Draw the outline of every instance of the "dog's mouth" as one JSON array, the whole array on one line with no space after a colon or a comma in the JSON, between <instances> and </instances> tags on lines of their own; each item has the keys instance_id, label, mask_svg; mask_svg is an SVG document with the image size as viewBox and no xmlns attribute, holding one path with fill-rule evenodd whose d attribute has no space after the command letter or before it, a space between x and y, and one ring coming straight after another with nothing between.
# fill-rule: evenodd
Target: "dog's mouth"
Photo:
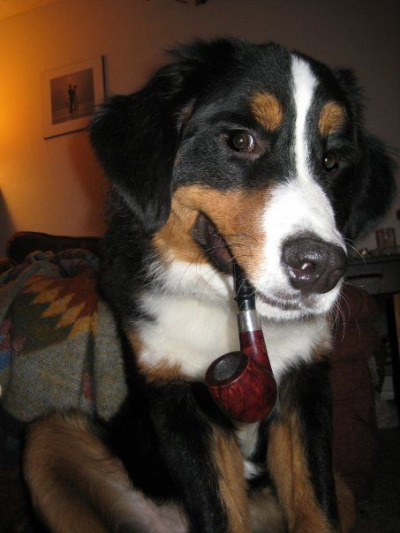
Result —
<instances>
[{"instance_id":1,"label":"dog's mouth","mask_svg":"<svg viewBox=\"0 0 400 533\"><path fill-rule=\"evenodd\" d=\"M201 248L211 263L221 272L227 274L233 274L233 270L235 262L234 256L227 242L219 232L213 221L208 217L204 213L200 212L191 231L192 236L195 241ZM255 295L265 304L271 307L287 311L299 310L300 306L298 300L292 299L282 294L272 295L268 295L255 289Z\"/></svg>"},{"instance_id":2,"label":"dog's mouth","mask_svg":"<svg viewBox=\"0 0 400 533\"><path fill-rule=\"evenodd\" d=\"M199 212L194 225L191 231L191 234L196 243L200 246L211 263L221 272L227 274L232 274L233 268L233 255L227 243L218 230L215 224L203 212Z\"/></svg>"},{"instance_id":3,"label":"dog's mouth","mask_svg":"<svg viewBox=\"0 0 400 533\"><path fill-rule=\"evenodd\" d=\"M297 311L301 309L301 305L298 299L291 299L283 297L274 297L268 296L261 292L257 291L256 294L260 301L269 306L275 308L280 309L286 311Z\"/></svg>"}]
</instances>

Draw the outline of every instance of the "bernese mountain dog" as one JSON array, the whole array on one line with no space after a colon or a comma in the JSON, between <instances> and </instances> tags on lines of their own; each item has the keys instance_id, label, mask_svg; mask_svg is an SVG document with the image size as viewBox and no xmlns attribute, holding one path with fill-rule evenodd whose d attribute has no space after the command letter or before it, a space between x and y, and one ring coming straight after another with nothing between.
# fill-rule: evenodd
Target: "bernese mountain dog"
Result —
<instances>
[{"instance_id":1,"label":"bernese mountain dog","mask_svg":"<svg viewBox=\"0 0 400 533\"><path fill-rule=\"evenodd\" d=\"M25 473L35 505L51 530L57 532L184 532L217 533L267 532L324 533L350 530L354 517L352 495L333 470L331 452L332 436L331 397L328 371L332 326L352 241L372 228L389 207L394 190L393 163L383 144L363 127L363 95L351 70L331 68L301 53L292 52L276 44L255 44L230 38L179 46L171 52L171 61L159 70L138 93L110 98L94 118L90 132L93 147L110 181L110 222L104 241L102 288L117 317L126 343L126 376L129 393L119 412L107 423L73 412L54 414L32 425L25 455ZM230 418L215 404L204 381L207 370L217 357L238 349L237 308L234 299L233 262L240 266L252 288L278 390L277 402L268 417L249 423Z\"/></svg>"}]
</instances>

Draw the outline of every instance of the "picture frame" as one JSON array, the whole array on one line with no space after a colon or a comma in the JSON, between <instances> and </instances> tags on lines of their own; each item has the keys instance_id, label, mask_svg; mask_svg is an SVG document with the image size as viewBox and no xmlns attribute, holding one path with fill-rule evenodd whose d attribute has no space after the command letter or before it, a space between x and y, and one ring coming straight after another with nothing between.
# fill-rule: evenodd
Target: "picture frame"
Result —
<instances>
[{"instance_id":1,"label":"picture frame","mask_svg":"<svg viewBox=\"0 0 400 533\"><path fill-rule=\"evenodd\" d=\"M43 135L45 139L80 131L85 129L97 107L104 101L105 95L104 68L104 56L100 56L63 67L44 72L41 77L42 91L43 123Z\"/></svg>"}]
</instances>

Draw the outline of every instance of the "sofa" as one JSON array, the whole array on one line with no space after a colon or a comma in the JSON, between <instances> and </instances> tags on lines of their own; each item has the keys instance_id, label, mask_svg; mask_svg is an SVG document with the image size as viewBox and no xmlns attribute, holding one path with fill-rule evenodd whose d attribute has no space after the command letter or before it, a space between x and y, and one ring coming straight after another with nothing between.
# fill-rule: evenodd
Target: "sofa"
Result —
<instances>
[{"instance_id":1,"label":"sofa","mask_svg":"<svg viewBox=\"0 0 400 533\"><path fill-rule=\"evenodd\" d=\"M21 475L21 452L25 428L30 421L53 408L78 407L89 413L96 413L107 419L118 409L126 393L123 371L122 348L114 318L98 287L98 276L101 259L101 246L98 238L58 236L34 232L17 232L7 241L6 256L0 260L0 384L2 388L0 407L0 515L7 524L5 531L36 531ZM333 449L334 465L359 499L366 499L371 492L377 440L374 406L374 392L369 369L369 359L373 357L378 338L373 326L376 308L373 298L361 290L344 285L335 323L334 348L331 359L331 379L333 395L333 420L334 430Z\"/></svg>"}]
</instances>

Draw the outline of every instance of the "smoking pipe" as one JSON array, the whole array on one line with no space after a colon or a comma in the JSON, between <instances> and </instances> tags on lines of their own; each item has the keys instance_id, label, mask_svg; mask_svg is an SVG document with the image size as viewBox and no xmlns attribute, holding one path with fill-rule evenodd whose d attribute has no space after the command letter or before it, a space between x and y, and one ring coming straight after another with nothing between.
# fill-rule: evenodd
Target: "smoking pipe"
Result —
<instances>
[{"instance_id":1,"label":"smoking pipe","mask_svg":"<svg viewBox=\"0 0 400 533\"><path fill-rule=\"evenodd\" d=\"M233 271L236 295L235 299L238 306L238 323L240 350L228 353L218 358L211 364L206 373L206 382L209 391L215 402L224 413L234 420L249 423L259 421L268 415L272 410L276 401L277 389L266 347L259 317L255 308L255 298L254 289L237 263L234 262Z\"/></svg>"}]
</instances>

